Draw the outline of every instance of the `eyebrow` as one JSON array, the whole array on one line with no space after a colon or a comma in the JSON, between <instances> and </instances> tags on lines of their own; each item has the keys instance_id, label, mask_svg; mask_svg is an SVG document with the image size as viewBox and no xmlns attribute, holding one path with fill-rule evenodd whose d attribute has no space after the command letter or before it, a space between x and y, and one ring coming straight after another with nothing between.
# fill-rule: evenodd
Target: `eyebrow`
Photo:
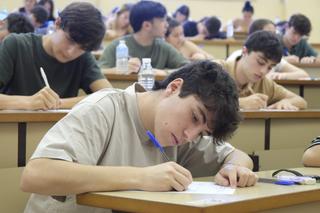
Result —
<instances>
[{"instance_id":1,"label":"eyebrow","mask_svg":"<svg viewBox=\"0 0 320 213\"><path fill-rule=\"evenodd\" d=\"M258 58L264 60L266 62L268 62L268 59L266 57L259 55L258 54Z\"/></svg>"}]
</instances>

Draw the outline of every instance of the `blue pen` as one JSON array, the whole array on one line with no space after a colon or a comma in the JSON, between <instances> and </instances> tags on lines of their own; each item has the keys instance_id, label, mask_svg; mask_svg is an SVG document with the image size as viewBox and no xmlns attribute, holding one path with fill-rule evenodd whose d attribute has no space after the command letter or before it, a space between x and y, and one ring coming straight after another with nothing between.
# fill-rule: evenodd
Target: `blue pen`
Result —
<instances>
[{"instance_id":1,"label":"blue pen","mask_svg":"<svg viewBox=\"0 0 320 213\"><path fill-rule=\"evenodd\" d=\"M170 162L170 160L166 154L165 153L163 148L159 142L157 140L153 134L148 130L147 132L146 130L146 133L150 139L151 141L157 149L159 149L160 152L163 159L168 162L169 160Z\"/></svg>"}]
</instances>

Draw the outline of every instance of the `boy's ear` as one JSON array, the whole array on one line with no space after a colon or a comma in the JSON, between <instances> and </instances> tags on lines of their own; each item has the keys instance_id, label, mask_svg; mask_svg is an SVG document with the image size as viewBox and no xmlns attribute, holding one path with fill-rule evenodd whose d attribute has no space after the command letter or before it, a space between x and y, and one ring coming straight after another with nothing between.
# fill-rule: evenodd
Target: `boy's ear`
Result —
<instances>
[{"instance_id":1,"label":"boy's ear","mask_svg":"<svg viewBox=\"0 0 320 213\"><path fill-rule=\"evenodd\" d=\"M181 93L180 92L181 88L183 84L183 80L182 78L178 78L176 79L175 79L168 84L165 91L166 95L168 96L177 92Z\"/></svg>"},{"instance_id":2,"label":"boy's ear","mask_svg":"<svg viewBox=\"0 0 320 213\"><path fill-rule=\"evenodd\" d=\"M142 29L147 29L151 28L152 25L150 21L144 21L142 24L141 30Z\"/></svg>"},{"instance_id":3,"label":"boy's ear","mask_svg":"<svg viewBox=\"0 0 320 213\"><path fill-rule=\"evenodd\" d=\"M55 25L56 29L60 29L61 27L60 28L61 24L61 18L59 17L57 17L55 21Z\"/></svg>"},{"instance_id":4,"label":"boy's ear","mask_svg":"<svg viewBox=\"0 0 320 213\"><path fill-rule=\"evenodd\" d=\"M243 46L242 49L242 55L247 55L248 54L248 50L246 46Z\"/></svg>"}]
</instances>

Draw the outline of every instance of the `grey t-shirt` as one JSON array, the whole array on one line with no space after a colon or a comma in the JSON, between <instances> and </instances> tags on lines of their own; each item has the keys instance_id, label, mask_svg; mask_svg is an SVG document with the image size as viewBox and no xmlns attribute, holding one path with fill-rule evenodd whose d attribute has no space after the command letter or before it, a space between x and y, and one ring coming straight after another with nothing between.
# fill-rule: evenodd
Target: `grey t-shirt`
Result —
<instances>
[{"instance_id":1,"label":"grey t-shirt","mask_svg":"<svg viewBox=\"0 0 320 213\"><path fill-rule=\"evenodd\" d=\"M130 57L136 57L140 59L145 58L151 58L151 64L153 68L160 69L173 69L178 68L190 62L181 55L176 49L162 39L158 38L154 40L153 44L150 46L142 46L138 44L132 35L128 35L121 38L121 40L125 40L125 42L128 48ZM109 45L105 49L98 63L101 68L111 68L115 67L116 59L116 48L119 43L119 40L115 40Z\"/></svg>"},{"instance_id":2,"label":"grey t-shirt","mask_svg":"<svg viewBox=\"0 0 320 213\"><path fill-rule=\"evenodd\" d=\"M31 159L40 158L51 158L64 160L87 165L122 166L137 166L141 167L159 164L164 162L159 151L155 148L146 135L146 129L144 128L140 119L135 92L142 91L142 86L135 84L126 90L104 89L97 92L89 96L73 108L71 112L50 129L41 141ZM227 143L217 146L212 143L211 138L205 138L197 142L186 144L179 147L171 147L165 148L165 152L170 158L191 171L194 177L199 176L207 176L214 175L219 169L223 161L228 154L235 149ZM105 209L101 209L77 205L75 199L75 195L68 195L63 203L49 196L45 196L32 194L26 207L25 212L35 213L40 212L75 213L90 212L109 212Z\"/></svg>"}]
</instances>

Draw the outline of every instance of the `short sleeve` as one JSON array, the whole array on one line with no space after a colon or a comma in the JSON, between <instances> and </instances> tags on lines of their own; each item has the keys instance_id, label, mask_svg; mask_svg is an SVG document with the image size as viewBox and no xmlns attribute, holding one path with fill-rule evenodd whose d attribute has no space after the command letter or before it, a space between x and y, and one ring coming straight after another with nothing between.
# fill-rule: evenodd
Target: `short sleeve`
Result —
<instances>
[{"instance_id":1,"label":"short sleeve","mask_svg":"<svg viewBox=\"0 0 320 213\"><path fill-rule=\"evenodd\" d=\"M15 53L17 50L17 42L16 38L12 35L10 35L1 43L0 44L0 91L2 91L4 87L8 84L14 73L15 57Z\"/></svg>"},{"instance_id":2,"label":"short sleeve","mask_svg":"<svg viewBox=\"0 0 320 213\"><path fill-rule=\"evenodd\" d=\"M183 55L178 52L175 48L168 44L165 44L168 52L168 59L167 63L166 68L173 69L178 68L188 63L190 62L185 58L184 59Z\"/></svg>"},{"instance_id":3,"label":"short sleeve","mask_svg":"<svg viewBox=\"0 0 320 213\"><path fill-rule=\"evenodd\" d=\"M114 41L109 45L107 46L103 52L102 56L101 57L98 62L99 67L102 68L111 68L115 67L116 55L115 57L116 46L118 42L119 41Z\"/></svg>"},{"instance_id":4,"label":"short sleeve","mask_svg":"<svg viewBox=\"0 0 320 213\"><path fill-rule=\"evenodd\" d=\"M89 165L96 165L101 156L108 147L109 141L114 120L114 110L115 112L113 101L108 97L101 98L101 92L98 92L85 99L79 104L66 116L50 129L41 141L31 159L40 158L48 158L64 160ZM103 107L107 109L101 109L101 104L95 101L90 100L102 99L98 102L103 101Z\"/></svg>"},{"instance_id":5,"label":"short sleeve","mask_svg":"<svg viewBox=\"0 0 320 213\"><path fill-rule=\"evenodd\" d=\"M275 103L287 97L288 90L282 86L277 84L276 82L271 79L265 78L263 78L263 85L262 91L258 90L258 92L262 92L264 94L268 95L268 105ZM256 89L253 90L256 91Z\"/></svg>"},{"instance_id":6,"label":"short sleeve","mask_svg":"<svg viewBox=\"0 0 320 213\"><path fill-rule=\"evenodd\" d=\"M213 142L211 137L203 137L200 141L196 142L188 143L178 148L178 155L177 162L181 165L188 169L192 174L195 177L211 176L216 174L220 169L221 166L225 159L230 153L234 151L234 147L228 143L224 143L217 145Z\"/></svg>"},{"instance_id":7,"label":"short sleeve","mask_svg":"<svg viewBox=\"0 0 320 213\"><path fill-rule=\"evenodd\" d=\"M87 93L91 93L90 85L97 80L105 78L101 72L100 68L99 68L95 59L91 53L87 52L83 57L84 62L85 60L85 65L83 69L85 69L81 81L81 88Z\"/></svg>"}]
</instances>

